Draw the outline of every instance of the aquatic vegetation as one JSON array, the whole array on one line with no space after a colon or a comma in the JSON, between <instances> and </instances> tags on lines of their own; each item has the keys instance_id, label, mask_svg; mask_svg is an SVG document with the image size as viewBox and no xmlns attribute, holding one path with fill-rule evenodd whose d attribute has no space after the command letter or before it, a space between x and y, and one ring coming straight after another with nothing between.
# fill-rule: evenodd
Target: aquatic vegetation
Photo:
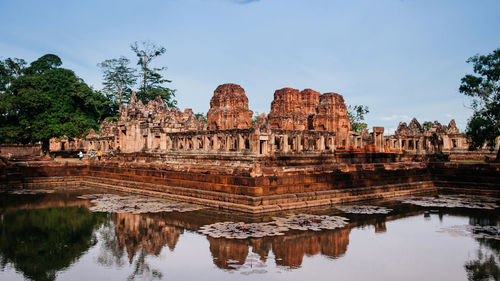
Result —
<instances>
[{"instance_id":1,"label":"aquatic vegetation","mask_svg":"<svg viewBox=\"0 0 500 281\"><path fill-rule=\"evenodd\" d=\"M387 214L391 212L393 210L388 208L379 206L365 205L355 205L351 206L347 206L335 207L338 209L346 213L355 214Z\"/></svg>"},{"instance_id":2,"label":"aquatic vegetation","mask_svg":"<svg viewBox=\"0 0 500 281\"><path fill-rule=\"evenodd\" d=\"M326 229L331 230L343 227L347 224L347 218L336 216L320 216L305 214L299 214L286 217L285 218L275 217L273 221L264 223L222 222L207 225L200 227L199 232L207 235L213 238L240 239L255 238L259 238L267 236L271 236L284 235L284 232L292 230L308 231L306 230L320 231Z\"/></svg>"},{"instance_id":3,"label":"aquatic vegetation","mask_svg":"<svg viewBox=\"0 0 500 281\"><path fill-rule=\"evenodd\" d=\"M282 218L276 217L274 222L277 226L286 227L295 230L300 230L304 231L307 230L320 231L325 229L332 230L338 228L344 227L347 223L348 219L344 217L336 216L321 216L305 214L300 214Z\"/></svg>"},{"instance_id":4,"label":"aquatic vegetation","mask_svg":"<svg viewBox=\"0 0 500 281\"><path fill-rule=\"evenodd\" d=\"M487 226L473 225L475 226L467 225L455 225L457 226L446 227L448 228L443 228L438 232L446 232L454 236L467 236L475 238L500 240L500 226Z\"/></svg>"},{"instance_id":5,"label":"aquatic vegetation","mask_svg":"<svg viewBox=\"0 0 500 281\"><path fill-rule=\"evenodd\" d=\"M79 199L88 199L94 205L88 208L93 212L104 212L131 213L135 214L146 213L169 212L182 212L193 211L201 209L202 207L190 204L168 201L163 199L141 196L135 196L131 195L127 196L123 196L114 194L88 194L84 195L78 196Z\"/></svg>"},{"instance_id":6,"label":"aquatic vegetation","mask_svg":"<svg viewBox=\"0 0 500 281\"><path fill-rule=\"evenodd\" d=\"M271 236L284 235L284 232L290 230L285 227L280 227L276 226L271 223L264 223L224 222L220 222L200 227L199 232L207 235L213 238L242 239L251 238L259 238L267 236Z\"/></svg>"},{"instance_id":7,"label":"aquatic vegetation","mask_svg":"<svg viewBox=\"0 0 500 281\"><path fill-rule=\"evenodd\" d=\"M403 204L404 203L417 205L425 207L435 207L458 208L485 209L492 210L499 207L492 199L481 197L470 197L460 196L442 195L435 197L420 197L408 198L401 200Z\"/></svg>"},{"instance_id":8,"label":"aquatic vegetation","mask_svg":"<svg viewBox=\"0 0 500 281\"><path fill-rule=\"evenodd\" d=\"M10 189L8 190L4 190L4 192L6 192L10 194L21 195L27 195L46 194L55 192L55 190L36 189Z\"/></svg>"}]
</instances>

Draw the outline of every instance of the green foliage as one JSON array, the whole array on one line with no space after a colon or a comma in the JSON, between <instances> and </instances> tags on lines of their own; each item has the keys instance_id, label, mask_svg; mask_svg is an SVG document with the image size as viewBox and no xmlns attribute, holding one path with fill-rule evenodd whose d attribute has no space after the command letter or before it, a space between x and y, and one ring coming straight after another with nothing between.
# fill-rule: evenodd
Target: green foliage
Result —
<instances>
[{"instance_id":1,"label":"green foliage","mask_svg":"<svg viewBox=\"0 0 500 281\"><path fill-rule=\"evenodd\" d=\"M163 46L158 46L154 43L150 41L143 41L140 43L136 42L130 45L132 50L137 56L138 60L137 65L139 65L139 77L140 81L139 86L139 90L137 93L137 97L145 103L156 98L156 96L160 96L165 103L170 107L176 107L177 102L174 98L176 91L165 86L166 83L171 83L171 80L165 79L160 72L167 70L166 66L155 68L151 66L152 61L166 52L166 50Z\"/></svg>"},{"instance_id":2,"label":"green foliage","mask_svg":"<svg viewBox=\"0 0 500 281\"><path fill-rule=\"evenodd\" d=\"M20 76L23 70L26 63L23 59L12 58L8 58L3 61L0 61L0 93L5 92L8 88L13 80Z\"/></svg>"},{"instance_id":3,"label":"green foliage","mask_svg":"<svg viewBox=\"0 0 500 281\"><path fill-rule=\"evenodd\" d=\"M422 124L422 128L427 131L428 131L432 128L433 124L434 123L430 121L426 121Z\"/></svg>"},{"instance_id":4,"label":"green foliage","mask_svg":"<svg viewBox=\"0 0 500 281\"><path fill-rule=\"evenodd\" d=\"M496 137L500 135L500 49L496 49L491 53L487 55L475 55L466 61L473 64L474 75L468 74L461 79L460 92L472 98L471 104L474 111L473 115L469 120L466 131L466 133L471 140L471 148L474 149L480 147L485 143L493 149Z\"/></svg>"},{"instance_id":5,"label":"green foliage","mask_svg":"<svg viewBox=\"0 0 500 281\"><path fill-rule=\"evenodd\" d=\"M201 117L206 124L207 122L207 118L206 114L202 113L196 113L195 116L198 120L200 117Z\"/></svg>"},{"instance_id":6,"label":"green foliage","mask_svg":"<svg viewBox=\"0 0 500 281\"><path fill-rule=\"evenodd\" d=\"M130 61L126 57L122 56L117 59L109 59L102 62L97 65L101 68L103 73L104 87L103 91L105 92L109 99L113 101L117 106L122 105L124 101L128 101L132 92L132 88L136 83L137 78L135 74L135 69L128 67Z\"/></svg>"},{"instance_id":7,"label":"green foliage","mask_svg":"<svg viewBox=\"0 0 500 281\"><path fill-rule=\"evenodd\" d=\"M362 122L364 119L365 115L369 113L369 110L367 106L360 105L356 105L352 106L350 104L347 108L347 114L349 118L351 126L351 130L358 133L362 133L361 132L364 127L366 129L368 125L366 123Z\"/></svg>"},{"instance_id":8,"label":"green foliage","mask_svg":"<svg viewBox=\"0 0 500 281\"><path fill-rule=\"evenodd\" d=\"M35 61L31 63L29 67L24 70L24 73L29 75L30 74L36 74L36 73L40 74L48 70L56 68L62 65L62 63L61 59L57 56L53 54L48 54L41 57Z\"/></svg>"},{"instance_id":9,"label":"green foliage","mask_svg":"<svg viewBox=\"0 0 500 281\"><path fill-rule=\"evenodd\" d=\"M113 108L107 98L99 92L94 91L70 70L58 67L61 61L53 55L45 55L31 64L28 68L22 70L19 76L11 76L11 81L6 91L0 93L0 143L31 143L41 141L44 152L48 150L48 140L53 137L60 137L64 135L71 137L78 137L92 128L97 130L100 123L108 116L113 115Z\"/></svg>"},{"instance_id":10,"label":"green foliage","mask_svg":"<svg viewBox=\"0 0 500 281\"><path fill-rule=\"evenodd\" d=\"M3 214L0 223L0 262L2 269L10 262L18 272L22 272L26 278L34 280L55 280L58 272L68 267L74 262L92 246L97 243L93 233L105 219L105 215L89 213L86 208L78 207L69 208L58 208L9 211Z\"/></svg>"}]
</instances>

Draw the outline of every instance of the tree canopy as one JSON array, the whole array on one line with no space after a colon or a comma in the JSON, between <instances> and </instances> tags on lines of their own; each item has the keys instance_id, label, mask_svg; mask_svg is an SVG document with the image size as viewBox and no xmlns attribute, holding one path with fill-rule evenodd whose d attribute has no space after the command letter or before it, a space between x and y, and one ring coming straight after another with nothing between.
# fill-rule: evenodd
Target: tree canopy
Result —
<instances>
[{"instance_id":1,"label":"tree canopy","mask_svg":"<svg viewBox=\"0 0 500 281\"><path fill-rule=\"evenodd\" d=\"M459 91L465 95L472 98L471 106L474 112L467 125L466 134L471 139L470 148L475 149L483 146L485 143L492 148L496 145L496 137L500 136L500 48L487 55L476 55L468 59L466 63L472 63L474 74L467 74L461 80ZM496 157L498 162L500 159L500 150Z\"/></svg>"},{"instance_id":2,"label":"tree canopy","mask_svg":"<svg viewBox=\"0 0 500 281\"><path fill-rule=\"evenodd\" d=\"M368 124L361 121L363 121L366 114L370 112L367 106L360 105L356 105L352 106L350 104L347 108L347 114L349 118L351 126L351 130L360 134L363 128L367 128Z\"/></svg>"},{"instance_id":3,"label":"tree canopy","mask_svg":"<svg viewBox=\"0 0 500 281\"><path fill-rule=\"evenodd\" d=\"M128 66L131 61L127 58L123 56L117 59L109 59L102 62L97 65L102 69L104 83L103 81L104 88L103 90L112 101L118 106L123 104L123 102L129 99L132 91L132 88L136 83L137 78L135 74L136 70Z\"/></svg>"},{"instance_id":4,"label":"tree canopy","mask_svg":"<svg viewBox=\"0 0 500 281\"><path fill-rule=\"evenodd\" d=\"M157 45L153 42L149 41L143 41L141 42L134 42L131 46L132 51L135 53L138 59L137 65L139 66L139 80L140 78L139 88L137 93L137 97L144 102L154 100L156 96L160 96L167 105L174 108L178 102L174 99L175 94L175 90L166 87L165 83L171 83L171 80L164 78L161 72L165 71L168 67L152 67L151 64L154 59L162 55L166 52L165 48Z\"/></svg>"},{"instance_id":5,"label":"tree canopy","mask_svg":"<svg viewBox=\"0 0 500 281\"><path fill-rule=\"evenodd\" d=\"M130 60L123 56L117 59L108 59L98 64L103 73L103 77L104 91L109 98L114 101L114 104L119 105L126 103L129 99L134 86L137 84L136 93L137 98L146 104L158 96L170 107L176 107L177 101L174 99L176 90L170 88L166 86L171 80L166 79L162 73L167 70L167 66L153 67L152 64L156 59L166 53L166 49L151 41L145 41L137 42L137 41L129 46L136 56L137 60L138 69L129 67Z\"/></svg>"},{"instance_id":6,"label":"tree canopy","mask_svg":"<svg viewBox=\"0 0 500 281\"><path fill-rule=\"evenodd\" d=\"M31 63L29 67L22 68L13 75L2 76L0 80L9 81L6 85L6 89L0 92L0 143L30 143L42 141L42 149L48 152L48 142L50 138L63 136L74 137L80 136L91 128L97 129L104 118L113 114L109 100L99 92L93 90L71 70L58 67L63 63L57 55L45 55ZM3 62L4 66L10 61L16 61L16 59L8 59Z\"/></svg>"}]
</instances>

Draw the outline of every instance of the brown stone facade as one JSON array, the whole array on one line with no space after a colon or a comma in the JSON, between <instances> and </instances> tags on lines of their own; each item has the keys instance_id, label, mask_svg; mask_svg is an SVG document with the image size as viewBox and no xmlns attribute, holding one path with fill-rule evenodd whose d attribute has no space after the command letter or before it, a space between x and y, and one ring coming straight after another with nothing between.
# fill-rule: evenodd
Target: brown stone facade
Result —
<instances>
[{"instance_id":1,"label":"brown stone facade","mask_svg":"<svg viewBox=\"0 0 500 281\"><path fill-rule=\"evenodd\" d=\"M306 130L336 132L335 143L338 147L345 148L349 146L349 142L350 123L347 114L347 109L342 96L335 93L320 94L320 93L310 89L306 89L302 91L290 88L284 88L274 92L274 99L271 104L271 110L268 117L271 128L285 130Z\"/></svg>"},{"instance_id":2,"label":"brown stone facade","mask_svg":"<svg viewBox=\"0 0 500 281\"><path fill-rule=\"evenodd\" d=\"M384 127L374 127L371 133L364 129L361 133L352 132L343 96L336 93L320 93L311 89L299 90L291 88L284 88L275 91L269 115L262 114L252 122L252 112L248 107L248 99L243 88L235 84L224 84L217 87L211 100L206 123L203 118L197 118L191 109L180 110L176 108L171 109L158 98L145 105L133 94L128 104L120 108L120 116L117 122L104 121L98 134L91 130L84 140L63 138L50 140L51 151L82 151L102 150L106 153L112 149L127 153L145 152L153 156L157 154L213 154L251 157L307 155L313 157L320 155L334 157L340 152L348 151L352 153L377 153L430 155L438 153L448 154L451 159L464 160L468 159L483 160L485 156L494 157L495 152L484 148L478 152L469 152L466 135L459 132L453 119L447 126L435 121L430 130L424 130L415 118L408 125L402 121L393 136L384 136ZM163 157L161 161L168 160L168 157Z\"/></svg>"},{"instance_id":3,"label":"brown stone facade","mask_svg":"<svg viewBox=\"0 0 500 281\"><path fill-rule=\"evenodd\" d=\"M217 87L210 102L210 109L207 114L207 118L208 130L246 129L252 127L252 118L253 112L248 107L248 99L243 88L241 86L234 84L224 84Z\"/></svg>"}]
</instances>

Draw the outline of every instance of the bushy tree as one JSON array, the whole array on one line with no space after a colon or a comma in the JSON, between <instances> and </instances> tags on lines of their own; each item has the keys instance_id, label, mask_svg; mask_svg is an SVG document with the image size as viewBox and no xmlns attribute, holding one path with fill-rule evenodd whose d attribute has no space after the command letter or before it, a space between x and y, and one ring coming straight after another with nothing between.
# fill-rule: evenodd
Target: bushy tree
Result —
<instances>
[{"instance_id":1,"label":"bushy tree","mask_svg":"<svg viewBox=\"0 0 500 281\"><path fill-rule=\"evenodd\" d=\"M11 77L11 81L6 90L0 93L0 143L32 143L42 141L42 151L48 152L49 139L53 137L59 137L63 136L74 137L80 136L92 128L96 129L105 117L112 115L112 108L108 99L100 93L93 90L71 70L58 67L63 63L56 55L46 55L31 63L28 67L21 70L21 74L16 77Z\"/></svg>"},{"instance_id":2,"label":"bushy tree","mask_svg":"<svg viewBox=\"0 0 500 281\"><path fill-rule=\"evenodd\" d=\"M359 105L355 105L353 106L349 105L347 109L347 114L349 118L351 126L351 130L360 134L363 128L367 128L367 123L361 122L364 120L364 116L369 113L369 110L367 106Z\"/></svg>"},{"instance_id":3,"label":"bushy tree","mask_svg":"<svg viewBox=\"0 0 500 281\"><path fill-rule=\"evenodd\" d=\"M467 125L466 134L471 139L470 148L475 149L481 147L486 143L489 147L493 149L496 143L496 139L500 134L500 48L487 55L476 55L468 59L467 62L473 64L473 68L474 74L467 74L461 79L460 92L472 98L471 106L474 112ZM500 161L500 149L497 155L497 161Z\"/></svg>"}]
</instances>

